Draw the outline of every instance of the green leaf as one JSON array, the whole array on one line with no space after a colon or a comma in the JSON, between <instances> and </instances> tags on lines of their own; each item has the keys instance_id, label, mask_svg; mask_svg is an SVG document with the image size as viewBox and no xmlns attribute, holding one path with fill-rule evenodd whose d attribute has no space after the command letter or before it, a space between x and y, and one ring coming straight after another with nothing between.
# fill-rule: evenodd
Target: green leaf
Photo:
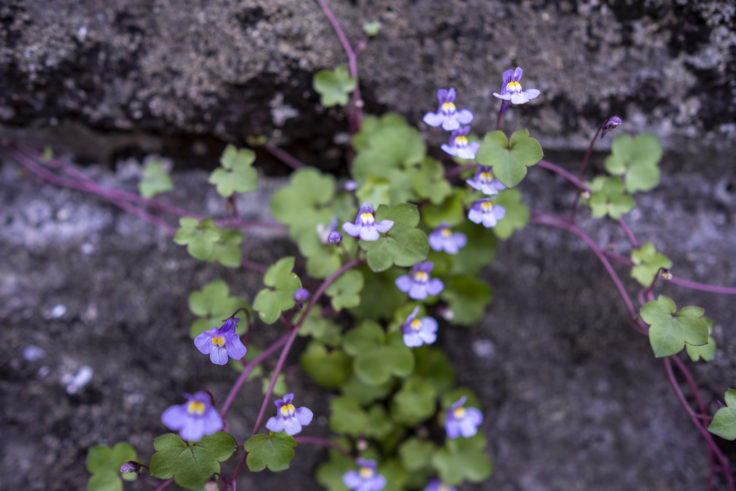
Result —
<instances>
[{"instance_id":1,"label":"green leaf","mask_svg":"<svg viewBox=\"0 0 736 491\"><path fill-rule=\"evenodd\" d=\"M288 392L285 380L285 376L282 372L276 377L276 382L273 389L273 393L277 396L282 396ZM262 379L262 393L265 395L267 392L273 373L272 373Z\"/></svg>"},{"instance_id":2,"label":"green leaf","mask_svg":"<svg viewBox=\"0 0 736 491\"><path fill-rule=\"evenodd\" d=\"M337 349L330 351L321 343L313 341L307 347L300 358L300 363L305 372L311 376L318 385L327 388L337 388L343 385L343 384L350 374L352 361L342 350Z\"/></svg>"},{"instance_id":3,"label":"green leaf","mask_svg":"<svg viewBox=\"0 0 736 491\"><path fill-rule=\"evenodd\" d=\"M405 441L399 448L399 454L404 467L411 472L415 472L423 469L429 466L433 456L438 448L433 442L414 437Z\"/></svg>"},{"instance_id":4,"label":"green leaf","mask_svg":"<svg viewBox=\"0 0 736 491\"><path fill-rule=\"evenodd\" d=\"M662 155L662 149L658 137L652 133L643 133L634 138L627 134L618 135L612 144L612 153L605 161L606 170L613 175L623 175L627 192L646 191L651 190L658 184L660 175L658 163Z\"/></svg>"},{"instance_id":5,"label":"green leaf","mask_svg":"<svg viewBox=\"0 0 736 491\"><path fill-rule=\"evenodd\" d=\"M363 407L377 400L385 398L393 389L395 385L394 381L391 379L380 385L368 385L364 383L353 373L348 380L341 387L343 395L351 397L359 402Z\"/></svg>"},{"instance_id":6,"label":"green leaf","mask_svg":"<svg viewBox=\"0 0 736 491\"><path fill-rule=\"evenodd\" d=\"M223 197L228 198L235 192L245 193L253 191L257 188L258 176L256 169L252 165L255 159L255 153L249 149L238 149L232 145L228 145L220 158L221 166L214 170L210 176L208 182L216 186L218 193Z\"/></svg>"},{"instance_id":7,"label":"green leaf","mask_svg":"<svg viewBox=\"0 0 736 491\"><path fill-rule=\"evenodd\" d=\"M376 241L367 242L362 240L359 243L361 248L366 251L367 263L370 269L375 272L385 271L394 264L398 266L411 266L425 259L429 250L426 234L416 227L419 221L419 215L416 206L406 203L390 207L382 204L375 213L376 222L386 219L394 221L394 225L385 236Z\"/></svg>"},{"instance_id":8,"label":"green leaf","mask_svg":"<svg viewBox=\"0 0 736 491\"><path fill-rule=\"evenodd\" d=\"M319 310L315 308L310 311L300 328L299 333L302 336L309 336L328 345L333 346L341 344L341 336L340 327L334 322L322 316ZM295 316L294 323L302 315L299 311Z\"/></svg>"},{"instance_id":9,"label":"green leaf","mask_svg":"<svg viewBox=\"0 0 736 491\"><path fill-rule=\"evenodd\" d=\"M240 266L242 259L242 255L240 245L243 239L242 233L237 231L227 229L223 229L220 236L219 240L214 244L214 248L209 259L211 262L216 261L226 267L235 268Z\"/></svg>"},{"instance_id":10,"label":"green leaf","mask_svg":"<svg viewBox=\"0 0 736 491\"><path fill-rule=\"evenodd\" d=\"M444 178L444 168L440 162L430 157L426 157L422 162L418 173L414 174L412 181L413 187L419 197L429 199L430 202L436 205L442 204L446 197L450 195L452 189L449 182Z\"/></svg>"},{"instance_id":11,"label":"green leaf","mask_svg":"<svg viewBox=\"0 0 736 491\"><path fill-rule=\"evenodd\" d=\"M383 491L403 491L406 489L405 482L409 479L409 475L398 460L399 459L382 459L378 466L377 472L385 477L387 482L386 486L383 489Z\"/></svg>"},{"instance_id":12,"label":"green leaf","mask_svg":"<svg viewBox=\"0 0 736 491\"><path fill-rule=\"evenodd\" d=\"M248 454L246 459L246 463L249 469L254 472L263 471L266 467L271 471L276 472L288 469L295 454L294 448L297 444L293 437L288 435L284 432L275 433L271 432L269 435L258 434L253 436L245 443L244 447Z\"/></svg>"},{"instance_id":13,"label":"green leaf","mask_svg":"<svg viewBox=\"0 0 736 491\"><path fill-rule=\"evenodd\" d=\"M450 196L445 199L440 205L435 205L428 203L422 207L422 221L429 227L433 229L439 226L444 222L448 223L452 227L463 223L467 221L463 205L463 200L467 193L465 189L455 189Z\"/></svg>"},{"instance_id":14,"label":"green leaf","mask_svg":"<svg viewBox=\"0 0 736 491\"><path fill-rule=\"evenodd\" d=\"M341 396L333 399L330 403L331 414L329 420L329 425L332 430L338 433L347 434L353 436L357 436L361 434L368 423L368 416L363 410L357 400L353 398L345 396Z\"/></svg>"},{"instance_id":15,"label":"green leaf","mask_svg":"<svg viewBox=\"0 0 736 491\"><path fill-rule=\"evenodd\" d=\"M492 471L492 464L490 458L484 452L485 438L479 434L471 438L448 439L446 446L435 453L432 459L432 463L437 470L441 480L448 485L456 486L465 480L472 482L481 482L488 478Z\"/></svg>"},{"instance_id":16,"label":"green leaf","mask_svg":"<svg viewBox=\"0 0 736 491\"><path fill-rule=\"evenodd\" d=\"M158 194L164 193L173 189L173 183L171 179L164 169L161 161L157 159L153 159L147 164L143 170L143 178L138 186L141 196L147 199L151 198Z\"/></svg>"},{"instance_id":17,"label":"green leaf","mask_svg":"<svg viewBox=\"0 0 736 491\"><path fill-rule=\"evenodd\" d=\"M625 213L630 212L635 206L634 199L624 193L624 184L619 177L613 177L599 176L587 185L591 188L591 195L589 199L583 201L591 207L593 217L598 218L607 215L614 219L618 219Z\"/></svg>"},{"instance_id":18,"label":"green leaf","mask_svg":"<svg viewBox=\"0 0 736 491\"><path fill-rule=\"evenodd\" d=\"M366 436L380 440L395 431L395 424L388 416L382 404L376 404L367 410L366 414L367 418L367 422L363 432Z\"/></svg>"},{"instance_id":19,"label":"green leaf","mask_svg":"<svg viewBox=\"0 0 736 491\"><path fill-rule=\"evenodd\" d=\"M706 323L708 327L708 341L706 345L701 346L697 346L686 344L686 350L690 358L694 363L701 359L706 362L711 361L714 359L717 347L715 341L711 335L713 323L712 319L705 317L702 318Z\"/></svg>"},{"instance_id":20,"label":"green leaf","mask_svg":"<svg viewBox=\"0 0 736 491\"><path fill-rule=\"evenodd\" d=\"M204 331L222 325L224 321L240 308L250 308L248 303L238 298L229 296L229 288L223 280L217 279L204 286L201 290L191 293L188 298L189 309L199 318L192 325L190 329L190 336L195 337ZM247 323L241 320L237 330L239 334L243 333Z\"/></svg>"},{"instance_id":21,"label":"green leaf","mask_svg":"<svg viewBox=\"0 0 736 491\"><path fill-rule=\"evenodd\" d=\"M343 66L338 66L333 70L322 70L315 75L313 81L313 88L321 95L321 104L326 107L330 107L336 105L346 105L348 102L348 96L355 88L357 84L357 80L349 75L348 70Z\"/></svg>"},{"instance_id":22,"label":"green leaf","mask_svg":"<svg viewBox=\"0 0 736 491\"><path fill-rule=\"evenodd\" d=\"M535 139L530 137L527 129L520 129L513 133L509 142L504 133L500 131L491 132L486 135L476 157L477 162L484 165L492 165L494 174L506 187L513 187L520 183L527 173L527 167L537 164L544 156L540 145Z\"/></svg>"},{"instance_id":23,"label":"green leaf","mask_svg":"<svg viewBox=\"0 0 736 491\"><path fill-rule=\"evenodd\" d=\"M684 307L678 311L674 302L666 296L659 296L657 299L649 302L641 308L640 317L650 326L649 333L650 343L656 357L672 356L682 350L686 343L698 346L706 345L708 341L708 326L703 317L703 309L698 307Z\"/></svg>"},{"instance_id":24,"label":"green leaf","mask_svg":"<svg viewBox=\"0 0 736 491\"><path fill-rule=\"evenodd\" d=\"M364 321L360 326L347 332L344 338L343 345L346 352L354 357L353 369L358 378L365 384L374 386L385 384L394 375L401 377L407 376L412 370L414 365L414 358L411 350L404 345L399 332L386 336L382 328L373 321Z\"/></svg>"},{"instance_id":25,"label":"green leaf","mask_svg":"<svg viewBox=\"0 0 736 491\"><path fill-rule=\"evenodd\" d=\"M326 294L331 297L331 305L335 311L339 311L345 308L351 308L360 305L361 300L360 295L364 282L362 272L355 270L349 270L344 273L325 290Z\"/></svg>"},{"instance_id":26,"label":"green leaf","mask_svg":"<svg viewBox=\"0 0 736 491\"><path fill-rule=\"evenodd\" d=\"M264 284L272 288L261 289L254 300L253 308L258 312L259 316L264 323L271 324L277 320L283 311L287 310L294 306L295 302L293 298L294 292L301 287L301 282L296 274L292 272L294 264L294 257L287 257L280 260L269 268L264 277Z\"/></svg>"},{"instance_id":27,"label":"green leaf","mask_svg":"<svg viewBox=\"0 0 736 491\"><path fill-rule=\"evenodd\" d=\"M379 32L382 26L381 21L372 21L363 23L362 28L366 35L371 36L376 36Z\"/></svg>"},{"instance_id":28,"label":"green leaf","mask_svg":"<svg viewBox=\"0 0 736 491\"><path fill-rule=\"evenodd\" d=\"M221 233L220 229L214 223L212 218L205 219L200 223L196 218L190 217L181 217L179 222L181 227L176 231L174 238L174 242L179 245L186 245L188 253L194 257L204 261L208 261L212 255L217 241L219 240Z\"/></svg>"},{"instance_id":29,"label":"green leaf","mask_svg":"<svg viewBox=\"0 0 736 491\"><path fill-rule=\"evenodd\" d=\"M170 433L160 436L154 440L154 446L156 453L152 456L150 464L150 472L152 476L164 479L174 477L174 481L180 486L189 489L200 489L213 474L220 472L220 462L227 461L237 447L237 443L228 433L218 432L204 437L198 442L187 444L178 435Z\"/></svg>"},{"instance_id":30,"label":"green leaf","mask_svg":"<svg viewBox=\"0 0 736 491\"><path fill-rule=\"evenodd\" d=\"M339 452L331 451L329 460L321 464L316 470L315 477L318 483L325 487L329 491L348 491L348 489L343 483L342 479L344 474L351 470L355 470L355 464L354 460L346 457Z\"/></svg>"},{"instance_id":31,"label":"green leaf","mask_svg":"<svg viewBox=\"0 0 736 491\"><path fill-rule=\"evenodd\" d=\"M453 386L455 382L455 371L445 352L441 349L425 345L412 351L415 356L415 374L421 376L423 380L433 384L438 394L442 394Z\"/></svg>"},{"instance_id":32,"label":"green leaf","mask_svg":"<svg viewBox=\"0 0 736 491\"><path fill-rule=\"evenodd\" d=\"M479 227L468 220L464 220L459 226L453 229L454 232L460 232L465 234L467 240L466 244L458 254L452 256L444 254L439 258L432 259L435 264L435 274L438 275L442 274L441 263L442 257L449 259L451 263L446 272L458 274L477 275L483 267L491 262L496 257L497 243L496 236L483 227Z\"/></svg>"},{"instance_id":33,"label":"green leaf","mask_svg":"<svg viewBox=\"0 0 736 491\"><path fill-rule=\"evenodd\" d=\"M662 254L656 252L653 243L649 242L637 249L632 250L631 255L631 259L635 266L632 269L631 276L644 286L647 287L652 284L655 276L660 268L670 268L672 265L671 260Z\"/></svg>"},{"instance_id":34,"label":"green leaf","mask_svg":"<svg viewBox=\"0 0 736 491\"><path fill-rule=\"evenodd\" d=\"M528 222L530 216L528 206L522 201L520 191L516 189L507 189L499 192L493 203L504 208L506 212L504 218L498 221L493 230L496 236L502 239L508 239L514 231L522 229Z\"/></svg>"},{"instance_id":35,"label":"green leaf","mask_svg":"<svg viewBox=\"0 0 736 491\"><path fill-rule=\"evenodd\" d=\"M119 442L112 448L102 445L98 445L90 448L87 454L86 463L86 469L92 475L89 480L87 489L90 491L117 491L122 490L120 467L127 462L133 460L137 460L137 454L131 445L126 442Z\"/></svg>"},{"instance_id":36,"label":"green leaf","mask_svg":"<svg viewBox=\"0 0 736 491\"><path fill-rule=\"evenodd\" d=\"M708 431L727 440L732 440L736 439L736 390L729 388L725 394L725 401L728 407L721 407L717 411L708 427Z\"/></svg>"},{"instance_id":37,"label":"green leaf","mask_svg":"<svg viewBox=\"0 0 736 491\"><path fill-rule=\"evenodd\" d=\"M376 274L371 272L366 266L359 268L363 273L365 283L361 295L361 305L350 310L351 314L358 319L387 319L391 317L396 309L405 301L400 295L396 295L395 287L395 279L403 273L397 268L393 268L383 273Z\"/></svg>"},{"instance_id":38,"label":"green leaf","mask_svg":"<svg viewBox=\"0 0 736 491\"><path fill-rule=\"evenodd\" d=\"M434 414L436 405L437 391L434 385L426 381L419 377L413 376L405 380L401 389L394 395L391 405L391 413L393 420L411 427L419 424L426 420Z\"/></svg>"},{"instance_id":39,"label":"green leaf","mask_svg":"<svg viewBox=\"0 0 736 491\"><path fill-rule=\"evenodd\" d=\"M449 320L453 323L461 325L472 325L482 318L485 308L492 298L492 293L490 287L484 282L472 276L464 275L458 275L452 277L445 282L445 287L441 293L441 298L447 302L452 316Z\"/></svg>"}]
</instances>

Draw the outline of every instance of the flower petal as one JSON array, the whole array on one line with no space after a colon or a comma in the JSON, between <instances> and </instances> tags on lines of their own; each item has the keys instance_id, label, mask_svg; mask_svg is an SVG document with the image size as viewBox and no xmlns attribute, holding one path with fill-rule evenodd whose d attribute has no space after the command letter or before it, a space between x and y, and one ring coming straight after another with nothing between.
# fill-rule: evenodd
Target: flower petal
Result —
<instances>
[{"instance_id":1,"label":"flower petal","mask_svg":"<svg viewBox=\"0 0 736 491\"><path fill-rule=\"evenodd\" d=\"M409 333L404 333L403 336L404 344L408 347L420 347L423 343L421 336L415 332L411 332Z\"/></svg>"},{"instance_id":2,"label":"flower petal","mask_svg":"<svg viewBox=\"0 0 736 491\"><path fill-rule=\"evenodd\" d=\"M213 346L210 355L210 359L212 363L219 365L225 365L228 361L228 352L226 348L217 346Z\"/></svg>"},{"instance_id":3,"label":"flower petal","mask_svg":"<svg viewBox=\"0 0 736 491\"><path fill-rule=\"evenodd\" d=\"M360 239L366 241L374 241L379 240L380 236L375 226L362 226L360 232Z\"/></svg>"},{"instance_id":4,"label":"flower petal","mask_svg":"<svg viewBox=\"0 0 736 491\"><path fill-rule=\"evenodd\" d=\"M353 237L357 237L359 236L361 231L361 227L358 225L351 222L346 222L342 225L342 229L349 235Z\"/></svg>"},{"instance_id":5,"label":"flower petal","mask_svg":"<svg viewBox=\"0 0 736 491\"><path fill-rule=\"evenodd\" d=\"M426 291L431 295L437 295L442 291L444 286L442 281L436 278L429 281L426 285Z\"/></svg>"},{"instance_id":6,"label":"flower petal","mask_svg":"<svg viewBox=\"0 0 736 491\"><path fill-rule=\"evenodd\" d=\"M427 292L425 284L421 284L413 282L411 286L408 293L410 298L419 300L427 298Z\"/></svg>"},{"instance_id":7,"label":"flower petal","mask_svg":"<svg viewBox=\"0 0 736 491\"><path fill-rule=\"evenodd\" d=\"M359 475L358 471L352 471L348 472L344 474L342 479L345 486L351 489L355 489L361 485L362 480Z\"/></svg>"},{"instance_id":8,"label":"flower petal","mask_svg":"<svg viewBox=\"0 0 736 491\"><path fill-rule=\"evenodd\" d=\"M456 113L455 118L459 123L465 125L469 124L473 120L474 116L470 110L466 109L462 109ZM463 133L462 132L459 134L468 134L469 128L466 129L468 130Z\"/></svg>"},{"instance_id":9,"label":"flower petal","mask_svg":"<svg viewBox=\"0 0 736 491\"><path fill-rule=\"evenodd\" d=\"M458 121L451 117L445 117L443 120L442 124L442 128L446 131L451 131L457 129L460 125Z\"/></svg>"},{"instance_id":10,"label":"flower petal","mask_svg":"<svg viewBox=\"0 0 736 491\"><path fill-rule=\"evenodd\" d=\"M433 127L437 127L441 125L445 117L440 113L427 112L424 116L423 121L428 125Z\"/></svg>"},{"instance_id":11,"label":"flower petal","mask_svg":"<svg viewBox=\"0 0 736 491\"><path fill-rule=\"evenodd\" d=\"M194 340L195 347L203 354L209 354L212 346L210 331L206 331L199 334Z\"/></svg>"},{"instance_id":12,"label":"flower petal","mask_svg":"<svg viewBox=\"0 0 736 491\"><path fill-rule=\"evenodd\" d=\"M189 416L184 405L175 405L166 409L161 416L161 422L171 430L177 431L184 427Z\"/></svg>"},{"instance_id":13,"label":"flower petal","mask_svg":"<svg viewBox=\"0 0 736 491\"><path fill-rule=\"evenodd\" d=\"M265 426L269 430L273 432L281 432L284 428L284 420L280 418L276 417L270 417Z\"/></svg>"},{"instance_id":14,"label":"flower petal","mask_svg":"<svg viewBox=\"0 0 736 491\"><path fill-rule=\"evenodd\" d=\"M393 226L394 225L394 221L386 219L384 219L377 223L376 223L375 227L378 232L385 233L389 231Z\"/></svg>"},{"instance_id":15,"label":"flower petal","mask_svg":"<svg viewBox=\"0 0 736 491\"><path fill-rule=\"evenodd\" d=\"M402 275L395 280L395 283L398 289L403 292L408 292L412 286L413 283L409 275Z\"/></svg>"},{"instance_id":16,"label":"flower petal","mask_svg":"<svg viewBox=\"0 0 736 491\"><path fill-rule=\"evenodd\" d=\"M299 422L296 418L292 417L284 418L284 429L288 435L292 436L301 432L302 428L301 424Z\"/></svg>"},{"instance_id":17,"label":"flower petal","mask_svg":"<svg viewBox=\"0 0 736 491\"><path fill-rule=\"evenodd\" d=\"M304 426L309 425L313 418L313 412L309 408L305 407L299 407L296 411L296 417L300 424Z\"/></svg>"}]
</instances>

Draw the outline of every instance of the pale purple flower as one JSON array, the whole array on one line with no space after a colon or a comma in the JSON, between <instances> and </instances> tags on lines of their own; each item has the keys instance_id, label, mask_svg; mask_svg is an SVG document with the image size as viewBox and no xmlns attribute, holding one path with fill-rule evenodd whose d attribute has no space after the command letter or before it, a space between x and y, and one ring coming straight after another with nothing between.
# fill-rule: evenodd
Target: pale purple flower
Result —
<instances>
[{"instance_id":1,"label":"pale purple flower","mask_svg":"<svg viewBox=\"0 0 736 491\"><path fill-rule=\"evenodd\" d=\"M343 230L350 236L357 237L365 241L376 241L380 237L379 233L386 233L393 227L394 223L392 220L382 220L376 223L373 211L373 206L371 202L367 202L362 204L357 215L354 223L346 222L342 225Z\"/></svg>"},{"instance_id":2,"label":"pale purple flower","mask_svg":"<svg viewBox=\"0 0 736 491\"><path fill-rule=\"evenodd\" d=\"M302 427L310 423L313 417L312 411L306 407L295 408L292 403L293 399L293 393L285 394L283 399L279 399L274 402L277 408L277 416L269 418L266 424L266 428L274 432L285 430L288 435L294 435L302 431Z\"/></svg>"},{"instance_id":3,"label":"pale purple flower","mask_svg":"<svg viewBox=\"0 0 736 491\"><path fill-rule=\"evenodd\" d=\"M466 126L452 131L449 141L449 144L442 144L441 149L450 155L465 159L475 159L477 153L480 146L480 142L469 142L466 136L470 132L470 127Z\"/></svg>"},{"instance_id":4,"label":"pale purple flower","mask_svg":"<svg viewBox=\"0 0 736 491\"><path fill-rule=\"evenodd\" d=\"M322 244L326 244L330 243L330 238L332 234L336 232L338 221L338 217L335 215L333 215L329 224L326 227L322 222L316 226L316 230Z\"/></svg>"},{"instance_id":5,"label":"pale purple flower","mask_svg":"<svg viewBox=\"0 0 736 491\"><path fill-rule=\"evenodd\" d=\"M300 303L306 301L309 297L309 291L304 288L300 288L296 290L295 290L293 295L294 301Z\"/></svg>"},{"instance_id":6,"label":"pale purple flower","mask_svg":"<svg viewBox=\"0 0 736 491\"><path fill-rule=\"evenodd\" d=\"M210 359L212 363L220 365L226 364L229 357L235 360L239 360L245 356L247 350L236 333L235 328L240 319L237 318L233 319L228 319L221 327L208 330L201 333L193 340L196 347L201 353L210 355Z\"/></svg>"},{"instance_id":7,"label":"pale purple flower","mask_svg":"<svg viewBox=\"0 0 736 491\"><path fill-rule=\"evenodd\" d=\"M408 292L410 298L417 300L425 299L429 295L436 295L440 293L444 286L442 281L438 279L434 279L429 276L429 272L433 269L433 263L428 261L426 262L420 262L412 267L411 275L403 275L397 278L395 282L399 290L403 292Z\"/></svg>"},{"instance_id":8,"label":"pale purple flower","mask_svg":"<svg viewBox=\"0 0 736 491\"><path fill-rule=\"evenodd\" d=\"M497 179L495 179L491 172L491 166L487 166L479 165L473 178L466 180L466 183L473 188L482 192L487 195L496 195L501 190L505 189L505 186Z\"/></svg>"},{"instance_id":9,"label":"pale purple flower","mask_svg":"<svg viewBox=\"0 0 736 491\"><path fill-rule=\"evenodd\" d=\"M140 465L138 462L134 461L128 461L120 467L120 472L122 473L131 472L135 472L137 473L140 469Z\"/></svg>"},{"instance_id":10,"label":"pale purple flower","mask_svg":"<svg viewBox=\"0 0 736 491\"><path fill-rule=\"evenodd\" d=\"M468 217L471 221L477 224L482 224L487 228L493 228L505 215L505 208L499 205L493 205L491 198L483 198L483 199L476 201L469 210Z\"/></svg>"},{"instance_id":11,"label":"pale purple flower","mask_svg":"<svg viewBox=\"0 0 736 491\"><path fill-rule=\"evenodd\" d=\"M172 406L165 410L161 417L162 423L170 429L174 431L179 431L180 437L184 440L196 442L200 440L203 436L215 433L223 428L223 423L217 410L213 407L211 399L208 393L201 391L193 395L185 394L185 397L189 400L186 404Z\"/></svg>"},{"instance_id":12,"label":"pale purple flower","mask_svg":"<svg viewBox=\"0 0 736 491\"><path fill-rule=\"evenodd\" d=\"M449 438L456 438L460 436L467 438L474 436L477 432L477 428L483 422L483 415L477 408L464 406L467 399L464 395L451 406L447 412L445 424L446 433Z\"/></svg>"},{"instance_id":13,"label":"pale purple flower","mask_svg":"<svg viewBox=\"0 0 736 491\"><path fill-rule=\"evenodd\" d=\"M426 113L423 120L427 125L434 127L442 126L445 131L452 131L457 129L462 125L467 125L472 121L474 116L471 111L464 109L458 111L454 103L456 93L454 88L450 88L449 90L441 89L437 92L439 101L437 113L430 112Z\"/></svg>"},{"instance_id":14,"label":"pale purple flower","mask_svg":"<svg viewBox=\"0 0 736 491\"><path fill-rule=\"evenodd\" d=\"M444 251L449 254L457 254L460 249L466 245L467 239L465 234L458 232L452 232L448 223L443 222L429 234L428 240L431 248L436 251Z\"/></svg>"},{"instance_id":15,"label":"pale purple flower","mask_svg":"<svg viewBox=\"0 0 736 491\"><path fill-rule=\"evenodd\" d=\"M494 96L505 101L509 101L513 104L524 104L539 96L540 91L536 89L531 89L523 90L520 81L524 72L519 66L514 70L507 70L503 72L503 79L501 91L500 93L493 92Z\"/></svg>"},{"instance_id":16,"label":"pale purple flower","mask_svg":"<svg viewBox=\"0 0 736 491\"><path fill-rule=\"evenodd\" d=\"M338 244L340 243L342 239L342 235L340 232L336 231L332 231L328 236L328 243L333 244Z\"/></svg>"},{"instance_id":17,"label":"pale purple flower","mask_svg":"<svg viewBox=\"0 0 736 491\"><path fill-rule=\"evenodd\" d=\"M356 462L360 470L351 470L343 475L343 484L350 489L354 491L381 491L386 485L386 478L376 472L377 466L376 461L362 458L358 458Z\"/></svg>"},{"instance_id":18,"label":"pale purple flower","mask_svg":"<svg viewBox=\"0 0 736 491\"><path fill-rule=\"evenodd\" d=\"M419 311L419 307L415 307L411 314L407 318L402 327L403 339L406 346L411 347L418 347L424 344L431 344L435 342L437 337L436 333L438 328L436 320L431 317L424 317L418 320L417 315Z\"/></svg>"},{"instance_id":19,"label":"pale purple flower","mask_svg":"<svg viewBox=\"0 0 736 491\"><path fill-rule=\"evenodd\" d=\"M438 479L433 479L424 489L423 491L457 491L457 488L448 485L443 483Z\"/></svg>"},{"instance_id":20,"label":"pale purple flower","mask_svg":"<svg viewBox=\"0 0 736 491\"><path fill-rule=\"evenodd\" d=\"M622 119L617 116L612 116L603 124L601 134L601 139L609 132L613 130L622 124Z\"/></svg>"}]
</instances>

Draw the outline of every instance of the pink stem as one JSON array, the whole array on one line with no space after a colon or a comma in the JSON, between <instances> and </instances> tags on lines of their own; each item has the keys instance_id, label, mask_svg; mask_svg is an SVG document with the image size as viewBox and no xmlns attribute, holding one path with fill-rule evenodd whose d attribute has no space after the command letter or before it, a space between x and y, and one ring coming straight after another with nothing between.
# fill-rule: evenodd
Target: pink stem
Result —
<instances>
[{"instance_id":1,"label":"pink stem","mask_svg":"<svg viewBox=\"0 0 736 491\"><path fill-rule=\"evenodd\" d=\"M670 280L670 282L685 287L701 291L721 294L736 295L736 287L730 287L711 285L701 283L688 280L673 276Z\"/></svg>"},{"instance_id":2,"label":"pink stem","mask_svg":"<svg viewBox=\"0 0 736 491\"><path fill-rule=\"evenodd\" d=\"M569 172L561 167L548 161L544 160L540 160L537 165L558 174L562 176L582 191L586 191L590 192L590 189L579 179L574 176Z\"/></svg>"},{"instance_id":3,"label":"pink stem","mask_svg":"<svg viewBox=\"0 0 736 491\"><path fill-rule=\"evenodd\" d=\"M295 170L305 167L305 165L301 161L294 157L290 154L282 149L274 145L269 143L265 143L262 147L274 156L290 167Z\"/></svg>"}]
</instances>

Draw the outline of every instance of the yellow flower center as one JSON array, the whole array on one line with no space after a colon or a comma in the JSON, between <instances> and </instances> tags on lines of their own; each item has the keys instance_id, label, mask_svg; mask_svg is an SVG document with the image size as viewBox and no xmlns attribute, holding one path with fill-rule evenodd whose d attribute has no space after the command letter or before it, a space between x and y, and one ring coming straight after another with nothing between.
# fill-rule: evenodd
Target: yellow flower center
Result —
<instances>
[{"instance_id":1,"label":"yellow flower center","mask_svg":"<svg viewBox=\"0 0 736 491\"><path fill-rule=\"evenodd\" d=\"M411 327L415 330L419 330L421 326L421 320L417 319L414 319L410 324Z\"/></svg>"},{"instance_id":2,"label":"yellow flower center","mask_svg":"<svg viewBox=\"0 0 736 491\"><path fill-rule=\"evenodd\" d=\"M214 346L223 347L225 343L224 337L220 336L216 336L211 338L212 343Z\"/></svg>"},{"instance_id":3,"label":"yellow flower center","mask_svg":"<svg viewBox=\"0 0 736 491\"><path fill-rule=\"evenodd\" d=\"M205 404L200 401L190 401L187 407L188 414L200 416L204 413L205 408Z\"/></svg>"},{"instance_id":4,"label":"yellow flower center","mask_svg":"<svg viewBox=\"0 0 736 491\"><path fill-rule=\"evenodd\" d=\"M512 92L520 92L522 91L522 87L519 81L512 81L507 84L507 91Z\"/></svg>"},{"instance_id":5,"label":"yellow flower center","mask_svg":"<svg viewBox=\"0 0 736 491\"><path fill-rule=\"evenodd\" d=\"M373 224L375 221L373 214L369 212L363 212L360 216L361 223L365 225Z\"/></svg>"},{"instance_id":6,"label":"yellow flower center","mask_svg":"<svg viewBox=\"0 0 736 491\"><path fill-rule=\"evenodd\" d=\"M450 229L448 228L444 228L441 230L441 234L443 237L447 237L451 236L452 233Z\"/></svg>"},{"instance_id":7,"label":"yellow flower center","mask_svg":"<svg viewBox=\"0 0 736 491\"><path fill-rule=\"evenodd\" d=\"M427 282L428 280L428 274L425 272L421 271L414 273L414 277L415 281L420 282Z\"/></svg>"},{"instance_id":8,"label":"yellow flower center","mask_svg":"<svg viewBox=\"0 0 736 491\"><path fill-rule=\"evenodd\" d=\"M480 175L480 180L483 182L488 182L492 181L493 177L491 173L492 172L482 172Z\"/></svg>"},{"instance_id":9,"label":"yellow flower center","mask_svg":"<svg viewBox=\"0 0 736 491\"><path fill-rule=\"evenodd\" d=\"M456 110L454 103L450 102L446 102L442 104L442 112L447 113L454 113Z\"/></svg>"},{"instance_id":10,"label":"yellow flower center","mask_svg":"<svg viewBox=\"0 0 736 491\"><path fill-rule=\"evenodd\" d=\"M466 412L465 408L461 406L453 410L453 415L456 419L460 419L463 418Z\"/></svg>"},{"instance_id":11,"label":"yellow flower center","mask_svg":"<svg viewBox=\"0 0 736 491\"><path fill-rule=\"evenodd\" d=\"M457 136L455 139L455 144L460 147L464 147L468 145L468 139L464 136Z\"/></svg>"},{"instance_id":12,"label":"yellow flower center","mask_svg":"<svg viewBox=\"0 0 736 491\"><path fill-rule=\"evenodd\" d=\"M365 479L371 478L373 475L373 469L369 467L361 467L359 471L360 477L364 478Z\"/></svg>"},{"instance_id":13,"label":"yellow flower center","mask_svg":"<svg viewBox=\"0 0 736 491\"><path fill-rule=\"evenodd\" d=\"M490 202L492 201L484 201L481 206L484 212L489 212L492 210L493 204Z\"/></svg>"},{"instance_id":14,"label":"yellow flower center","mask_svg":"<svg viewBox=\"0 0 736 491\"><path fill-rule=\"evenodd\" d=\"M286 404L281 407L281 412L283 417L287 417L290 416L294 414L295 410L294 406L291 404Z\"/></svg>"}]
</instances>

